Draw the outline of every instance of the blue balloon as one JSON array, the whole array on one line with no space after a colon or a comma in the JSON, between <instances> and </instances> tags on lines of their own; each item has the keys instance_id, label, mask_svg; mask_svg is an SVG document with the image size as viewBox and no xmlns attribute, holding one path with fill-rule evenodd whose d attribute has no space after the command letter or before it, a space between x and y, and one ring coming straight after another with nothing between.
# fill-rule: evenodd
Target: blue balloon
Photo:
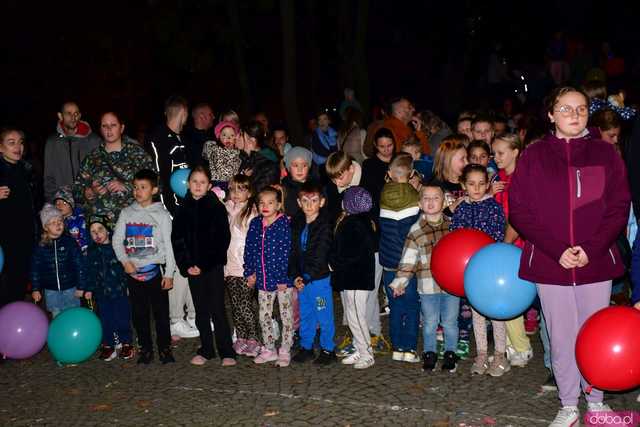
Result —
<instances>
[{"instance_id":1,"label":"blue balloon","mask_svg":"<svg viewBox=\"0 0 640 427\"><path fill-rule=\"evenodd\" d=\"M184 198L186 195L188 187L188 178L191 171L189 168L182 168L184 169L179 169L173 172L170 179L170 186L173 192L179 197Z\"/></svg>"},{"instance_id":2,"label":"blue balloon","mask_svg":"<svg viewBox=\"0 0 640 427\"><path fill-rule=\"evenodd\" d=\"M0 249L0 274L3 270L4 262L4 254L1 246Z\"/></svg>"},{"instance_id":3,"label":"blue balloon","mask_svg":"<svg viewBox=\"0 0 640 427\"><path fill-rule=\"evenodd\" d=\"M502 243L494 243L479 250L470 260L466 268L464 276L464 287L467 298L476 311L491 319L504 320L515 318L529 308L535 299L537 292L535 284L518 277L520 259L522 251L514 245Z\"/></svg>"}]
</instances>

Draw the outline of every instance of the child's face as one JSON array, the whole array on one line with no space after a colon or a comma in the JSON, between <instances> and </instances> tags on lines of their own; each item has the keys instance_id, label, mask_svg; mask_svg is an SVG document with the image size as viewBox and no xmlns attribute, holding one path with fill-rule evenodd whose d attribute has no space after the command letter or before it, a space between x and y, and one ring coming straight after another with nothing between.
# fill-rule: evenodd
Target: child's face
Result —
<instances>
[{"instance_id":1,"label":"child's face","mask_svg":"<svg viewBox=\"0 0 640 427\"><path fill-rule=\"evenodd\" d=\"M230 197L233 202L237 204L246 202L250 198L250 193L248 189L242 186L236 184L231 186L230 187Z\"/></svg>"},{"instance_id":2,"label":"child's face","mask_svg":"<svg viewBox=\"0 0 640 427\"><path fill-rule=\"evenodd\" d=\"M259 206L260 214L267 219L271 219L275 217L279 212L282 204L278 202L275 194L268 192L260 195L259 200Z\"/></svg>"},{"instance_id":3,"label":"child's face","mask_svg":"<svg viewBox=\"0 0 640 427\"><path fill-rule=\"evenodd\" d=\"M478 122L473 125L472 131L472 135L474 140L484 140L487 144L491 144L494 134L494 130L492 124L488 122Z\"/></svg>"},{"instance_id":4,"label":"child's face","mask_svg":"<svg viewBox=\"0 0 640 427\"><path fill-rule=\"evenodd\" d=\"M294 181L301 182L305 182L307 179L309 171L309 165L305 160L301 158L297 158L292 161L290 165L290 169L291 177Z\"/></svg>"},{"instance_id":5,"label":"child's face","mask_svg":"<svg viewBox=\"0 0 640 427\"><path fill-rule=\"evenodd\" d=\"M515 166L516 161L518 154L518 150L511 149L509 144L509 142L498 139L493 143L494 159L499 169L510 169Z\"/></svg>"},{"instance_id":6,"label":"child's face","mask_svg":"<svg viewBox=\"0 0 640 427\"><path fill-rule=\"evenodd\" d=\"M301 208L306 218L314 218L318 216L320 209L324 206L325 200L321 194L317 193L301 193L298 198L298 204Z\"/></svg>"},{"instance_id":7,"label":"child's face","mask_svg":"<svg viewBox=\"0 0 640 427\"><path fill-rule=\"evenodd\" d=\"M470 140L473 139L473 135L471 131L471 121L469 120L463 120L458 123L457 128L458 133L466 135Z\"/></svg>"},{"instance_id":8,"label":"child's face","mask_svg":"<svg viewBox=\"0 0 640 427\"><path fill-rule=\"evenodd\" d=\"M488 189L489 185L486 178L484 173L475 171L474 172L470 172L467 176L466 182L462 183L463 188L466 190L468 196L471 201L478 201L482 199L485 195Z\"/></svg>"},{"instance_id":9,"label":"child's face","mask_svg":"<svg viewBox=\"0 0 640 427\"><path fill-rule=\"evenodd\" d=\"M322 114L318 116L318 121L317 119L318 127L323 131L329 130L328 129L330 124L330 120L327 114Z\"/></svg>"},{"instance_id":10,"label":"child's face","mask_svg":"<svg viewBox=\"0 0 640 427\"><path fill-rule=\"evenodd\" d=\"M414 161L419 160L420 160L421 156L421 150L416 146L410 145L412 146L403 146L401 151L410 154L412 158Z\"/></svg>"},{"instance_id":11,"label":"child's face","mask_svg":"<svg viewBox=\"0 0 640 427\"><path fill-rule=\"evenodd\" d=\"M236 133L233 128L229 127L225 127L220 133L220 141L225 148L231 148L235 147L236 143Z\"/></svg>"},{"instance_id":12,"label":"child's face","mask_svg":"<svg viewBox=\"0 0 640 427\"><path fill-rule=\"evenodd\" d=\"M461 148L461 149L457 150L455 154L451 157L450 171L452 175L459 178L462 174L462 171L468 163L467 157L467 153L465 149Z\"/></svg>"},{"instance_id":13,"label":"child's face","mask_svg":"<svg viewBox=\"0 0 640 427\"><path fill-rule=\"evenodd\" d=\"M444 194L442 190L436 187L425 187L425 189L421 191L421 195L419 203L421 209L425 214L430 215L435 215L442 212L444 204Z\"/></svg>"},{"instance_id":14,"label":"child's face","mask_svg":"<svg viewBox=\"0 0 640 427\"><path fill-rule=\"evenodd\" d=\"M337 177L332 179L336 186L342 188L349 186L352 180L355 173L355 168L353 164L351 164L348 169L343 172Z\"/></svg>"},{"instance_id":15,"label":"child's face","mask_svg":"<svg viewBox=\"0 0 640 427\"><path fill-rule=\"evenodd\" d=\"M153 186L148 180L144 179L145 180L134 180L134 189L133 191L135 200L141 205L145 206L149 205L152 201L153 197L157 192L158 188Z\"/></svg>"},{"instance_id":16,"label":"child's face","mask_svg":"<svg viewBox=\"0 0 640 427\"><path fill-rule=\"evenodd\" d=\"M489 160L489 154L483 149L479 147L474 147L469 153L469 160L468 158L469 163L474 164L483 165L481 166L487 167Z\"/></svg>"},{"instance_id":17,"label":"child's face","mask_svg":"<svg viewBox=\"0 0 640 427\"><path fill-rule=\"evenodd\" d=\"M9 163L16 163L22 158L24 151L24 140L19 132L9 132L5 137L0 144L0 152L2 153L2 157Z\"/></svg>"},{"instance_id":18,"label":"child's face","mask_svg":"<svg viewBox=\"0 0 640 427\"><path fill-rule=\"evenodd\" d=\"M59 238L64 232L64 223L62 217L55 217L48 222L44 227L45 231L50 238L55 239Z\"/></svg>"},{"instance_id":19,"label":"child's face","mask_svg":"<svg viewBox=\"0 0 640 427\"><path fill-rule=\"evenodd\" d=\"M197 200L205 196L212 186L208 178L204 173L200 172L192 173L188 183L189 189L194 199Z\"/></svg>"},{"instance_id":20,"label":"child's face","mask_svg":"<svg viewBox=\"0 0 640 427\"><path fill-rule=\"evenodd\" d=\"M394 143L392 139L385 137L381 137L376 140L374 144L376 148L379 155L384 158L390 158L393 154L394 147Z\"/></svg>"},{"instance_id":21,"label":"child's face","mask_svg":"<svg viewBox=\"0 0 640 427\"><path fill-rule=\"evenodd\" d=\"M90 227L90 233L93 241L97 244L105 244L109 243L109 236L107 231L105 227L100 223L93 223Z\"/></svg>"},{"instance_id":22,"label":"child's face","mask_svg":"<svg viewBox=\"0 0 640 427\"><path fill-rule=\"evenodd\" d=\"M62 213L65 218L69 217L73 212L71 206L65 201L61 199L56 199L55 203L55 207Z\"/></svg>"}]
</instances>

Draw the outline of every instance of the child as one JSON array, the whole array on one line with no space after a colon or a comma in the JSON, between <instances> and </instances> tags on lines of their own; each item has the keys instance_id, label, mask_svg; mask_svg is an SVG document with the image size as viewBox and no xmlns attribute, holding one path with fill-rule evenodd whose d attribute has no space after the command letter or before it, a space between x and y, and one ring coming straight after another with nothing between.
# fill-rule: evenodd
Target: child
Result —
<instances>
[{"instance_id":1,"label":"child","mask_svg":"<svg viewBox=\"0 0 640 427\"><path fill-rule=\"evenodd\" d=\"M45 204L40 214L43 230L42 239L40 243L34 250L31 262L32 297L36 303L42 299L41 289L44 291L46 306L54 318L65 309L80 306L79 299L82 295L82 291L78 289L85 281L85 265L80 249L74 239L64 233L64 224L61 212L50 204Z\"/></svg>"},{"instance_id":2,"label":"child","mask_svg":"<svg viewBox=\"0 0 640 427\"><path fill-rule=\"evenodd\" d=\"M288 261L291 244L291 232L288 217L282 213L282 195L280 191L267 185L258 195L258 204L260 215L250 222L246 240L244 259L244 270L243 274L249 287L258 287L259 314L264 344L259 355L253 360L258 365L276 360L276 366L287 367L290 362L290 351L293 341L293 331L292 284L287 274ZM275 348L275 338L272 319L274 301L277 295L282 323L282 342L278 352Z\"/></svg>"},{"instance_id":3,"label":"child","mask_svg":"<svg viewBox=\"0 0 640 427\"><path fill-rule=\"evenodd\" d=\"M231 238L227 254L227 263L224 268L225 284L229 292L231 304L231 309L237 338L233 348L237 354L253 357L258 355L260 347L260 342L258 326L258 309L255 294L255 289L247 285L247 280L243 276L244 271L243 266L244 261L245 243L250 221L258 215L255 208L253 189L250 178L240 174L233 177L229 184L230 198L225 204L227 212Z\"/></svg>"},{"instance_id":4,"label":"child","mask_svg":"<svg viewBox=\"0 0 640 427\"><path fill-rule=\"evenodd\" d=\"M402 147L402 152L410 154L413 160L413 167L422 177L423 182L427 182L432 178L433 159L429 156L422 153L422 143L417 138L413 137L406 141L405 141Z\"/></svg>"},{"instance_id":5,"label":"child","mask_svg":"<svg viewBox=\"0 0 640 427\"><path fill-rule=\"evenodd\" d=\"M117 348L120 347L120 358L128 360L134 357L136 351L132 345L131 316L130 303L127 294L127 276L121 264L116 257L110 238L107 217L91 217L89 223L89 229L93 243L89 247L87 253L87 274L90 278L83 287L85 299L90 300L95 297L99 309L98 313L102 323L103 331L102 347L99 358L105 361L110 361L118 357Z\"/></svg>"},{"instance_id":6,"label":"child","mask_svg":"<svg viewBox=\"0 0 640 427\"><path fill-rule=\"evenodd\" d=\"M292 249L289 261L289 276L294 279L294 284L298 291L300 314L300 349L293 360L302 363L314 358L313 345L317 324L320 328L320 355L315 359L314 364L327 365L336 362L334 339L335 330L333 314L333 301L328 264L328 254L331 244L332 235L326 212L320 210L325 202L321 187L313 183L305 183L298 194L298 200L302 213L295 217L292 224Z\"/></svg>"},{"instance_id":7,"label":"child","mask_svg":"<svg viewBox=\"0 0 640 427\"><path fill-rule=\"evenodd\" d=\"M419 202L422 213L421 218L412 226L405 243L402 255L395 278L389 286L393 291L394 299L402 295L410 284L410 280L415 274L417 278L423 321L423 370L426 372L435 370L438 357L436 353L437 344L436 333L438 324L442 324L444 330L445 344L444 362L441 369L454 373L457 367L457 357L455 353L458 341L458 327L457 320L460 304L460 298L441 290L437 283L432 278L430 267L431 252L440 239L448 233L450 222L443 216L444 192L440 187L433 185L428 185L421 188Z\"/></svg>"},{"instance_id":8,"label":"child","mask_svg":"<svg viewBox=\"0 0 640 427\"><path fill-rule=\"evenodd\" d=\"M158 193L158 175L152 170L144 169L135 173L133 181L135 202L121 211L113 234L113 249L128 276L128 289L132 306L133 322L141 347L138 364L149 364L153 359L153 351L149 311L153 312L157 337L157 345L160 361L164 364L175 362L170 345L169 311L168 290L173 287L173 278L176 266L171 241L171 217L161 202L153 202L153 196ZM164 271L159 267L165 264Z\"/></svg>"},{"instance_id":9,"label":"child","mask_svg":"<svg viewBox=\"0 0 640 427\"><path fill-rule=\"evenodd\" d=\"M285 214L292 219L300 210L298 203L298 193L303 184L309 179L312 162L312 153L308 149L301 147L295 147L290 149L284 157L284 161L288 174L283 178L281 183L285 193L284 206Z\"/></svg>"},{"instance_id":10,"label":"child","mask_svg":"<svg viewBox=\"0 0 640 427\"><path fill-rule=\"evenodd\" d=\"M196 311L196 325L200 333L201 346L191 360L191 364L200 366L215 357L212 332L210 322L213 320L216 346L222 358L222 366L232 366L236 364L235 357L224 305L224 273L223 268L227 261L227 252L230 240L230 233L226 210L216 195L211 191L212 185L208 170L199 164L193 168L188 177L188 191L174 218L171 237L177 266L182 274L188 281Z\"/></svg>"},{"instance_id":11,"label":"child","mask_svg":"<svg viewBox=\"0 0 640 427\"><path fill-rule=\"evenodd\" d=\"M343 151L337 151L329 156L325 165L326 173L331 182L326 186L328 211L331 223L335 223L342 211L342 196L347 188L359 185L362 177L362 169L359 163L355 161L352 157Z\"/></svg>"},{"instance_id":12,"label":"child","mask_svg":"<svg viewBox=\"0 0 640 427\"><path fill-rule=\"evenodd\" d=\"M371 195L361 187L356 186L348 188L345 192L342 204L344 209L343 215L339 218L335 231L335 236L329 256L329 264L332 270L331 281L333 289L341 293L348 324L352 334L355 351L342 360L342 364L353 365L355 369L365 369L370 367L375 363L369 330L367 312L367 300L374 287L376 239L374 226L369 213L373 205Z\"/></svg>"},{"instance_id":13,"label":"child","mask_svg":"<svg viewBox=\"0 0 640 427\"><path fill-rule=\"evenodd\" d=\"M239 172L241 163L240 151L237 147L237 139L240 132L238 125L232 121L222 121L216 125L214 132L216 139L220 142L212 141L205 142L202 155L209 163L212 180L212 184L221 188L226 191L228 182L233 176Z\"/></svg>"},{"instance_id":14,"label":"child","mask_svg":"<svg viewBox=\"0 0 640 427\"><path fill-rule=\"evenodd\" d=\"M481 165L487 168L490 182L492 182L493 178L496 173L496 169L491 158L491 150L488 144L483 140L475 140L470 142L467 147L468 157L468 163Z\"/></svg>"},{"instance_id":15,"label":"child","mask_svg":"<svg viewBox=\"0 0 640 427\"><path fill-rule=\"evenodd\" d=\"M84 254L86 254L89 241L86 225L85 217L80 207L75 207L72 190L71 190L70 186L63 186L54 194L54 203L56 207L62 214L64 219L65 227L68 232L76 241Z\"/></svg>"},{"instance_id":16,"label":"child","mask_svg":"<svg viewBox=\"0 0 640 427\"><path fill-rule=\"evenodd\" d=\"M392 356L393 360L414 363L421 361L417 353L418 313L418 302L417 285L415 279L410 280L402 295L394 295L393 291L389 286L393 280L401 257L404 242L411 227L418 219L419 212L418 201L418 193L409 182L410 175L413 169L411 156L404 153L395 157L390 164L388 173L391 180L383 188L380 198L380 263L383 268L383 281L389 302L390 308L390 322L389 327L393 351Z\"/></svg>"},{"instance_id":17,"label":"child","mask_svg":"<svg viewBox=\"0 0 640 427\"><path fill-rule=\"evenodd\" d=\"M501 207L487 192L489 184L486 168L480 165L471 164L464 167L461 182L468 195L455 211L450 227L451 231L463 228L469 228L483 231L498 242L503 241L506 224L505 218ZM510 363L505 359L506 343L505 322L492 320L495 348L495 354L490 366L488 366L487 350L486 321L484 316L473 309L473 327L477 350L477 356L472 367L472 373L481 375L487 373L493 376L500 376L510 370Z\"/></svg>"}]
</instances>

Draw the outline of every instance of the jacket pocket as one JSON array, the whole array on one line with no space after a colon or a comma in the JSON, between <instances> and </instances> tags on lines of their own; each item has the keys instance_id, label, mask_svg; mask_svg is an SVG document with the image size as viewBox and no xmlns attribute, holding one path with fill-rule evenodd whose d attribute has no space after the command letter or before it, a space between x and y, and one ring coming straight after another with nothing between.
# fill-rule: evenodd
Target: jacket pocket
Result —
<instances>
[{"instance_id":1,"label":"jacket pocket","mask_svg":"<svg viewBox=\"0 0 640 427\"><path fill-rule=\"evenodd\" d=\"M611 258L612 262L615 267L616 263L617 265L616 260L611 248L608 251Z\"/></svg>"},{"instance_id":2,"label":"jacket pocket","mask_svg":"<svg viewBox=\"0 0 640 427\"><path fill-rule=\"evenodd\" d=\"M572 196L575 201L575 207L576 209L598 200L603 197L605 186L605 171L603 166L588 166L586 167L576 168L572 178L576 180L575 192Z\"/></svg>"}]
</instances>

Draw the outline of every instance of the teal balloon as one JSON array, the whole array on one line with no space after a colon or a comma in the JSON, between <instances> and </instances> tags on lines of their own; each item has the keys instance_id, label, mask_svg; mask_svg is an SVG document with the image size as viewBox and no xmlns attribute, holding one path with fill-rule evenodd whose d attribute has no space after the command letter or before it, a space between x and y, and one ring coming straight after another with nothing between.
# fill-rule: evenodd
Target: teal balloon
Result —
<instances>
[{"instance_id":1,"label":"teal balloon","mask_svg":"<svg viewBox=\"0 0 640 427\"><path fill-rule=\"evenodd\" d=\"M173 172L170 178L170 186L172 190L178 197L183 198L185 197L188 189L188 178L191 171L189 168L181 168L183 169L178 169Z\"/></svg>"},{"instance_id":2,"label":"teal balloon","mask_svg":"<svg viewBox=\"0 0 640 427\"><path fill-rule=\"evenodd\" d=\"M519 278L518 274L522 250L513 245L502 243L494 243L479 250L470 260L465 270L464 277L464 286L465 294L474 309L490 319L505 320L517 317L530 307L536 297L537 291L534 283Z\"/></svg>"},{"instance_id":3,"label":"teal balloon","mask_svg":"<svg viewBox=\"0 0 640 427\"><path fill-rule=\"evenodd\" d=\"M49 350L55 360L61 363L67 364L80 363L90 358L96 351L102 339L102 327L99 319L91 310L81 307L66 309L58 315L50 324L47 341Z\"/></svg>"}]
</instances>

